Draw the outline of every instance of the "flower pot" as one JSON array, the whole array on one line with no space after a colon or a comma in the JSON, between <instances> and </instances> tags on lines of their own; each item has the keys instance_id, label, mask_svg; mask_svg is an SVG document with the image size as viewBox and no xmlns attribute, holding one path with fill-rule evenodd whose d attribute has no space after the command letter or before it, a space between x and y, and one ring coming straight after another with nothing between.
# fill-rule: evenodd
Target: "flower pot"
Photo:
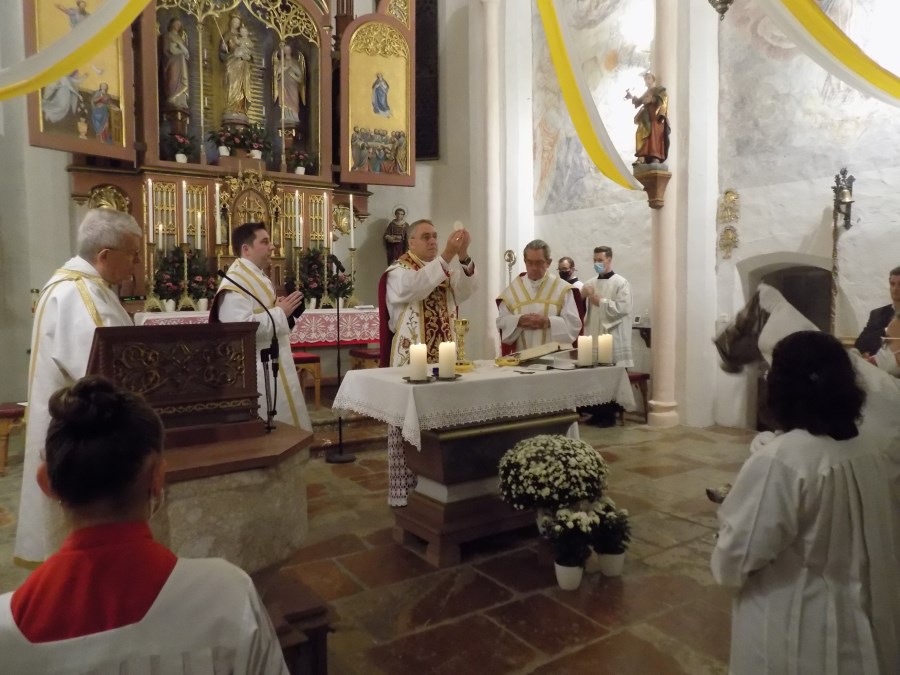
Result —
<instances>
[{"instance_id":1,"label":"flower pot","mask_svg":"<svg viewBox=\"0 0 900 675\"><path fill-rule=\"evenodd\" d=\"M294 169L294 173L300 175L304 175L306 172L306 168L303 166L298 166Z\"/></svg>"},{"instance_id":2,"label":"flower pot","mask_svg":"<svg viewBox=\"0 0 900 675\"><path fill-rule=\"evenodd\" d=\"M309 309L316 309L317 302L317 298L313 297L310 297L306 299L306 308Z\"/></svg>"},{"instance_id":3,"label":"flower pot","mask_svg":"<svg viewBox=\"0 0 900 675\"><path fill-rule=\"evenodd\" d=\"M559 587L563 590L576 590L579 586L581 582L584 570L581 566L575 567L564 566L554 562L556 576Z\"/></svg>"},{"instance_id":4,"label":"flower pot","mask_svg":"<svg viewBox=\"0 0 900 675\"><path fill-rule=\"evenodd\" d=\"M601 569L600 564L600 557L596 552L592 551L591 554L585 563L584 568L586 574L595 574L600 573Z\"/></svg>"},{"instance_id":5,"label":"flower pot","mask_svg":"<svg viewBox=\"0 0 900 675\"><path fill-rule=\"evenodd\" d=\"M625 558L625 552L617 554L598 554L600 572L605 576L614 577L621 576L623 569Z\"/></svg>"},{"instance_id":6,"label":"flower pot","mask_svg":"<svg viewBox=\"0 0 900 675\"><path fill-rule=\"evenodd\" d=\"M174 312L176 308L176 303L174 299L166 299L163 301L163 305L166 312Z\"/></svg>"},{"instance_id":7,"label":"flower pot","mask_svg":"<svg viewBox=\"0 0 900 675\"><path fill-rule=\"evenodd\" d=\"M198 311L208 311L209 299L205 298L201 298L197 301Z\"/></svg>"},{"instance_id":8,"label":"flower pot","mask_svg":"<svg viewBox=\"0 0 900 675\"><path fill-rule=\"evenodd\" d=\"M218 150L220 156L227 157L231 155L231 153L230 149L226 146L219 146Z\"/></svg>"},{"instance_id":9,"label":"flower pot","mask_svg":"<svg viewBox=\"0 0 900 675\"><path fill-rule=\"evenodd\" d=\"M175 156L175 161L178 163L187 163L188 159L187 155L183 153L177 153Z\"/></svg>"},{"instance_id":10,"label":"flower pot","mask_svg":"<svg viewBox=\"0 0 900 675\"><path fill-rule=\"evenodd\" d=\"M262 159L262 151L260 150L250 149L249 154L250 158L260 160Z\"/></svg>"}]
</instances>

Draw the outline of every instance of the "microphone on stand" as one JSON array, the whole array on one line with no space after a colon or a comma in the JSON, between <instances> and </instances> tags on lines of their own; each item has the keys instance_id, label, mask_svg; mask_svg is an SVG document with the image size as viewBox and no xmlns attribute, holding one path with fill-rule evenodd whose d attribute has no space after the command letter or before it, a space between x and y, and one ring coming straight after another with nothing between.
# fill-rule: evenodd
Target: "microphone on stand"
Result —
<instances>
[{"instance_id":1,"label":"microphone on stand","mask_svg":"<svg viewBox=\"0 0 900 675\"><path fill-rule=\"evenodd\" d=\"M277 378L279 370L279 348L276 325L273 317L269 309L255 294L221 270L216 270L218 276L227 280L246 293L262 307L271 322L272 330L272 340L269 348L260 350L260 356L263 367L264 383L266 396L267 414L266 431L274 429L273 420L277 412L276 408L277 394ZM270 362L273 379L273 386L274 392L270 392L270 386L267 372L267 367Z\"/></svg>"}]
</instances>

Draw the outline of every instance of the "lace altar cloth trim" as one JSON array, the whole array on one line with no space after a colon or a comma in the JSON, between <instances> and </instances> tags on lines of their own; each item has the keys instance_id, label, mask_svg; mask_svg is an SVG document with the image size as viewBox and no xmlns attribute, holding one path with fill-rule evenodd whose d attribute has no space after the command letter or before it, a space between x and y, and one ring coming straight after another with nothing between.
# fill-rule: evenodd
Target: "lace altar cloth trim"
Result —
<instances>
[{"instance_id":1,"label":"lace altar cloth trim","mask_svg":"<svg viewBox=\"0 0 900 675\"><path fill-rule=\"evenodd\" d=\"M402 379L408 372L408 368L390 368L348 371L336 396L332 409L338 415L355 412L401 428L404 439L421 450L421 430L489 422L500 418L537 416L615 400L627 410L635 409L633 393L624 367L613 367L572 370L550 370L527 375L517 373L515 368L498 368L490 361L479 361L475 370L452 382L434 382L427 384L409 384Z\"/></svg>"}]
</instances>

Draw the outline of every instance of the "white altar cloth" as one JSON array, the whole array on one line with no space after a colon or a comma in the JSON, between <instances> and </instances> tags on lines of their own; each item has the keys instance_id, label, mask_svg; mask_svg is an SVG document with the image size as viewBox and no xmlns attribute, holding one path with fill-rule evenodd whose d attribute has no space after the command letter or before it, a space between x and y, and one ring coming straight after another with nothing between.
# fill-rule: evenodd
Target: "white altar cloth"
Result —
<instances>
[{"instance_id":1,"label":"white altar cloth","mask_svg":"<svg viewBox=\"0 0 900 675\"><path fill-rule=\"evenodd\" d=\"M636 407L625 367L618 366L565 370L550 370L521 375L514 367L498 367L491 361L478 361L474 371L462 374L459 379L448 382L436 381L412 385L401 378L408 375L408 367L355 370L347 372L331 408L338 416L351 412L365 415L402 429L403 438L417 448L421 450L421 430L444 428L462 425L484 423L501 418L534 416L616 401L628 411Z\"/></svg>"}]
</instances>

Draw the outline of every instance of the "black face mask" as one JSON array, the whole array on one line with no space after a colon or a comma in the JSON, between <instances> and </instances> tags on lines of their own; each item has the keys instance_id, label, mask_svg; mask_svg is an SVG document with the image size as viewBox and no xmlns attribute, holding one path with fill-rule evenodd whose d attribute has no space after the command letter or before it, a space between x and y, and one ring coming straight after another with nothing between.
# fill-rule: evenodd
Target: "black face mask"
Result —
<instances>
[{"instance_id":1,"label":"black face mask","mask_svg":"<svg viewBox=\"0 0 900 675\"><path fill-rule=\"evenodd\" d=\"M569 280L572 276L572 272L570 271L566 271L558 270L558 274L561 279L565 280Z\"/></svg>"}]
</instances>

